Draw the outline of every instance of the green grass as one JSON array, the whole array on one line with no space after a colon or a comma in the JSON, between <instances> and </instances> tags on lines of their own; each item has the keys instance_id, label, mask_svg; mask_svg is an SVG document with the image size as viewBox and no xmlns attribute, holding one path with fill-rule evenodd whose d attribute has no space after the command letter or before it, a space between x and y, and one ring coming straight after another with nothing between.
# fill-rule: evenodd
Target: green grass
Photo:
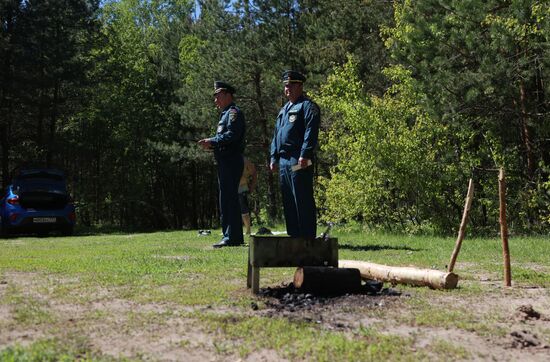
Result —
<instances>
[{"instance_id":1,"label":"green grass","mask_svg":"<svg viewBox=\"0 0 550 362\"><path fill-rule=\"evenodd\" d=\"M97 355L83 338L73 337L62 341L56 338L50 339L42 339L35 342L28 346L24 347L19 344L0 350L0 361L7 362L67 362L77 360L83 362L103 362L114 361L114 358Z\"/></svg>"},{"instance_id":2,"label":"green grass","mask_svg":"<svg viewBox=\"0 0 550 362\"><path fill-rule=\"evenodd\" d=\"M358 330L352 339L340 333L321 330L313 323L301 322L290 322L282 318L237 318L232 316L206 315L202 317L211 332L219 331L223 337L218 344L223 351L231 351L236 348L231 344L223 346L223 341L230 337L230 341L239 340L238 349L241 355L246 355L251 351L257 348L263 348L281 351L284 357L293 360L302 360L306 358L310 358L316 361L352 361L356 360L367 361L378 361L398 356L403 359L414 361L428 356L422 355L406 357L411 347L411 341L405 338L384 336L375 332L366 332L362 329Z\"/></svg>"},{"instance_id":3,"label":"green grass","mask_svg":"<svg viewBox=\"0 0 550 362\"><path fill-rule=\"evenodd\" d=\"M455 238L375 234L371 236L356 232L339 236L340 254L340 259L356 259L391 265L413 266L427 268L431 268L446 271L455 242ZM513 281L522 284L550 287L550 262L548 258L550 251L550 239L543 237L522 237L509 239L509 244L511 259ZM463 242L454 271L464 279L476 278L477 273L489 274L495 278L503 279L503 267L502 244L500 238L466 238Z\"/></svg>"},{"instance_id":4,"label":"green grass","mask_svg":"<svg viewBox=\"0 0 550 362\"><path fill-rule=\"evenodd\" d=\"M214 251L208 246L216 240L215 236L198 238L195 233L168 232L147 234L90 236L63 238L25 238L1 240L3 252L0 258L0 264L4 270L35 272L42 274L59 274L70 280L67 284L54 286L52 293L62 296L81 298L83 293L92 289L99 289L116 286L118 297L142 301L175 301L179 303L192 305L206 301L215 304L227 300L228 294L237 288L227 288L226 281L219 275L230 275L243 278L246 274L246 251L244 247L224 249ZM205 288L195 288L196 283L205 282ZM84 293L94 299L94 293Z\"/></svg>"},{"instance_id":5,"label":"green grass","mask_svg":"<svg viewBox=\"0 0 550 362\"><path fill-rule=\"evenodd\" d=\"M24 237L0 239L0 307L9 310L9 318L0 319L0 330L22 330L33 327L53 338L39 338L29 345L21 345L16 341L0 347L0 361L46 361L69 360L98 361L114 359L95 350L86 336L99 325L107 325L124 333L140 330L169 329L172 322L178 318L188 320L197 330L211 337L212 343L205 347L219 356L246 356L259 350L277 350L280 356L293 360L334 361L468 359L468 353L462 346L451 346L440 340L418 349L412 338L382 333L383 323L340 331L327 329L315 323L298 321L282 316L265 316L251 312L250 303L260 304L260 313L265 305L246 288L247 247L212 249L211 245L219 239L217 230L210 236L197 236L196 231L143 233L41 238ZM482 314L468 310L467 303L487 293L502 293L491 290L480 281L480 274L499 284L502 279L502 250L499 238L465 238L455 269L461 277L458 290L443 291L399 286L400 290L412 296L395 300L399 307L383 308L349 308L349 312L403 325L463 330L490 337L503 337L506 333L501 326L508 317L499 312ZM362 260L389 265L413 266L445 270L455 242L454 238L391 235L341 231L335 233L340 245L340 259ZM520 287L550 287L550 241L541 237L510 238L513 284ZM292 281L294 268L262 269L261 287ZM135 310L97 309L88 311L85 306L116 300L137 306ZM70 326L66 316L55 310L54 305L83 306L84 310ZM197 347L183 336L176 344L177 348L190 349ZM450 298L465 300L467 305L447 306L444 301ZM163 307L141 310L139 305ZM149 358L135 353L134 358L140 360ZM548 341L548 328L540 331Z\"/></svg>"}]
</instances>

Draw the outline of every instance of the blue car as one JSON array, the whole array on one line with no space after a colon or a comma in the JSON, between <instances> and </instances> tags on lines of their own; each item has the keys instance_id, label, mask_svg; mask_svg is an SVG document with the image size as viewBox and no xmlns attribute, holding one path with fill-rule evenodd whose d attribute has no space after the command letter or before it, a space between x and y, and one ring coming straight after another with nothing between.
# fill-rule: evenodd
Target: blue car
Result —
<instances>
[{"instance_id":1,"label":"blue car","mask_svg":"<svg viewBox=\"0 0 550 362\"><path fill-rule=\"evenodd\" d=\"M55 169L22 169L13 180L12 184L8 186L5 194L0 202L1 231L4 235L17 232L32 233L46 233L52 231L58 231L65 235L73 235L76 216L74 204L67 190L66 179L63 172Z\"/></svg>"}]
</instances>

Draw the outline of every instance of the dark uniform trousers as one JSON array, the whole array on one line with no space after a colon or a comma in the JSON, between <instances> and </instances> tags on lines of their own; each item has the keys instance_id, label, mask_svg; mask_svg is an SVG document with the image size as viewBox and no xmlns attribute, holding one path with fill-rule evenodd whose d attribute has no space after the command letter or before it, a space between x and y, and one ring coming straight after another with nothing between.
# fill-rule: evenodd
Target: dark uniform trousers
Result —
<instances>
[{"instance_id":1,"label":"dark uniform trousers","mask_svg":"<svg viewBox=\"0 0 550 362\"><path fill-rule=\"evenodd\" d=\"M242 155L238 153L234 153L229 155L225 155L218 158L218 168L219 200L223 235L223 239L231 241L233 243L239 243L243 242L242 224L238 192L239 183L244 167L244 163Z\"/></svg>"},{"instance_id":2,"label":"dark uniform trousers","mask_svg":"<svg viewBox=\"0 0 550 362\"><path fill-rule=\"evenodd\" d=\"M280 184L282 193L285 219L286 222L287 234L294 237L301 237L313 239L316 235L316 207L313 192L313 181L314 175L312 166L302 169L296 171L292 171L291 167L297 164L297 159L280 157L279 162L279 166Z\"/></svg>"}]
</instances>

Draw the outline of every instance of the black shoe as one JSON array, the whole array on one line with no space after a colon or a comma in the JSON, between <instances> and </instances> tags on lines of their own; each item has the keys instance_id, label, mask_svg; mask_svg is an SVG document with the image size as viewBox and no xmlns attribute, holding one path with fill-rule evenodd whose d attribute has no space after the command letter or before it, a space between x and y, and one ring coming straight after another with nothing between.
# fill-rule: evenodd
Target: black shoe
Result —
<instances>
[{"instance_id":1,"label":"black shoe","mask_svg":"<svg viewBox=\"0 0 550 362\"><path fill-rule=\"evenodd\" d=\"M213 248L219 248L227 246L238 246L244 244L244 242L233 242L227 239L222 239L221 241L215 244L213 244Z\"/></svg>"}]
</instances>

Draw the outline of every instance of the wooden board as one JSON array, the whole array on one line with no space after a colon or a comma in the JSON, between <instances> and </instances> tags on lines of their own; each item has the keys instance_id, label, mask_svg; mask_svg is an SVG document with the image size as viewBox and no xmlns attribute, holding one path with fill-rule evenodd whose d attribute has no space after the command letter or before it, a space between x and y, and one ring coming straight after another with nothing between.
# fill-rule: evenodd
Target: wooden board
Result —
<instances>
[{"instance_id":1,"label":"wooden board","mask_svg":"<svg viewBox=\"0 0 550 362\"><path fill-rule=\"evenodd\" d=\"M338 242L336 238L329 238L328 240L295 238L286 236L265 236L252 236L249 252L250 254L250 264L254 267L283 267L306 266L338 266Z\"/></svg>"},{"instance_id":2,"label":"wooden board","mask_svg":"<svg viewBox=\"0 0 550 362\"><path fill-rule=\"evenodd\" d=\"M311 266L338 267L338 240L335 238L321 239L322 238L310 239L297 238L286 236L281 236L253 235L249 247L248 267L247 282L247 287L252 289L253 293L259 293L260 267L294 267Z\"/></svg>"}]
</instances>

